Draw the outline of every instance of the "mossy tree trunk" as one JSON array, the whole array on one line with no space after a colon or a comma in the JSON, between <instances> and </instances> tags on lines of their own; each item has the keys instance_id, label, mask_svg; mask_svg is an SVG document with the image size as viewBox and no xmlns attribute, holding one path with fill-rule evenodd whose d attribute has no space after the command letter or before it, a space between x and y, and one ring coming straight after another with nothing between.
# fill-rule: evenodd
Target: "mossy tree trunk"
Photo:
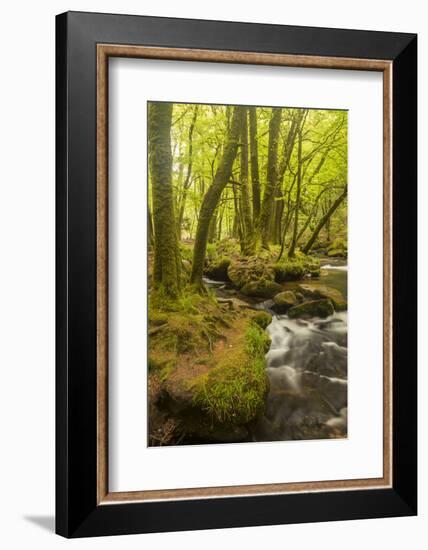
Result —
<instances>
[{"instance_id":1,"label":"mossy tree trunk","mask_svg":"<svg viewBox=\"0 0 428 550\"><path fill-rule=\"evenodd\" d=\"M177 229L174 212L172 177L171 128L173 103L149 103L149 162L152 186L154 231L154 267L153 276L155 288L162 287L168 296L175 299L180 295L180 278L181 264L177 236Z\"/></svg>"},{"instance_id":2,"label":"mossy tree trunk","mask_svg":"<svg viewBox=\"0 0 428 550\"><path fill-rule=\"evenodd\" d=\"M266 185L264 193L263 200L261 207L259 227L260 231L261 243L264 248L269 248L270 227L274 198L278 182L278 143L282 112L281 108L273 107L269 127L268 151L267 168L267 174Z\"/></svg>"},{"instance_id":3,"label":"mossy tree trunk","mask_svg":"<svg viewBox=\"0 0 428 550\"><path fill-rule=\"evenodd\" d=\"M232 183L233 195L234 210L233 219L233 224L232 237L236 239L242 240L242 233L241 210L241 199L239 190L236 183Z\"/></svg>"},{"instance_id":4,"label":"mossy tree trunk","mask_svg":"<svg viewBox=\"0 0 428 550\"><path fill-rule=\"evenodd\" d=\"M282 244L282 224L285 207L285 202L284 197L285 193L284 184L285 175L288 169L295 142L299 121L300 111L298 111L293 113L286 138L283 145L283 153L278 172L278 184L276 190L276 196L274 214L274 218L272 228L272 241L276 244Z\"/></svg>"},{"instance_id":5,"label":"mossy tree trunk","mask_svg":"<svg viewBox=\"0 0 428 550\"><path fill-rule=\"evenodd\" d=\"M250 142L250 156L251 172L252 194L253 216L253 222L255 227L258 222L260 214L261 204L260 182L258 156L259 156L258 149L257 126L257 107L249 107L249 120Z\"/></svg>"},{"instance_id":6,"label":"mossy tree trunk","mask_svg":"<svg viewBox=\"0 0 428 550\"><path fill-rule=\"evenodd\" d=\"M306 254L308 254L316 240L320 232L324 226L328 223L332 216L339 206L347 196L347 184L342 193L334 202L326 213L320 220L314 230L310 238L305 246L302 251Z\"/></svg>"},{"instance_id":7,"label":"mossy tree trunk","mask_svg":"<svg viewBox=\"0 0 428 550\"><path fill-rule=\"evenodd\" d=\"M150 207L148 209L148 225L147 223L148 238L149 248L153 248L154 246L154 236L153 219L151 214Z\"/></svg>"},{"instance_id":8,"label":"mossy tree trunk","mask_svg":"<svg viewBox=\"0 0 428 550\"><path fill-rule=\"evenodd\" d=\"M208 237L208 243L212 243L216 240L217 236L217 221L218 213L217 208L214 212L210 223Z\"/></svg>"},{"instance_id":9,"label":"mossy tree trunk","mask_svg":"<svg viewBox=\"0 0 428 550\"><path fill-rule=\"evenodd\" d=\"M255 254L255 239L253 222L250 199L248 171L248 135L247 110L245 107L245 114L242 126L241 143L240 168L240 180L241 186L242 208L243 236L241 243L241 249L243 254L248 256Z\"/></svg>"},{"instance_id":10,"label":"mossy tree trunk","mask_svg":"<svg viewBox=\"0 0 428 550\"><path fill-rule=\"evenodd\" d=\"M222 155L215 173L214 179L204 196L200 210L194 248L193 260L191 278L191 283L198 288L203 288L202 282L203 270L206 252L206 248L210 223L223 191L231 176L233 164L235 160L239 144L245 113L245 109L241 107L234 107L230 125Z\"/></svg>"},{"instance_id":11,"label":"mossy tree trunk","mask_svg":"<svg viewBox=\"0 0 428 550\"><path fill-rule=\"evenodd\" d=\"M297 132L298 134L297 168L296 193L295 205L294 220L292 238L291 243L288 252L288 258L294 258L297 239L299 218L300 202L301 191L302 181L302 128L303 124L300 124Z\"/></svg>"},{"instance_id":12,"label":"mossy tree trunk","mask_svg":"<svg viewBox=\"0 0 428 550\"><path fill-rule=\"evenodd\" d=\"M198 105L195 105L193 115L189 129L188 140L188 159L186 175L183 186L182 194L178 211L179 211L177 224L178 226L178 237L180 241L181 236L182 226L183 220L187 197L188 192L191 184L191 180L193 160L193 135L198 113Z\"/></svg>"}]
</instances>

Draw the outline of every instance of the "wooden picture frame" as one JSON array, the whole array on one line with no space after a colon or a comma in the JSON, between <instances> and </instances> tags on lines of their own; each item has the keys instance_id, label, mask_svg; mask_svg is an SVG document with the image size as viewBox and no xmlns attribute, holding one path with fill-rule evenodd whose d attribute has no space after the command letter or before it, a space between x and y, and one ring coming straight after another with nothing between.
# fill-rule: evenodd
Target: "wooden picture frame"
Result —
<instances>
[{"instance_id":1,"label":"wooden picture frame","mask_svg":"<svg viewBox=\"0 0 428 550\"><path fill-rule=\"evenodd\" d=\"M416 190L416 35L375 32L69 12L57 16L57 109L57 227L57 378L56 387L57 533L71 537L257 525L412 515L416 514ZM383 275L384 295L383 436L383 474L382 478L208 488L195 488L122 493L108 492L108 322L107 210L108 198L108 58L123 57L373 71L383 72L384 198L383 208L384 246Z\"/></svg>"}]
</instances>

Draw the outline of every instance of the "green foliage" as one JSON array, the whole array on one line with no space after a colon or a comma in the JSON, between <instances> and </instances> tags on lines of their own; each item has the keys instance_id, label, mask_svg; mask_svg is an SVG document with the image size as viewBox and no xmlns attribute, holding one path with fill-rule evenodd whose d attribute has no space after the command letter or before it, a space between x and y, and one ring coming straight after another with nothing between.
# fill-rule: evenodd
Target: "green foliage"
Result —
<instances>
[{"instance_id":1,"label":"green foliage","mask_svg":"<svg viewBox=\"0 0 428 550\"><path fill-rule=\"evenodd\" d=\"M180 245L181 258L184 260L191 262L193 257L193 248L190 244L181 242Z\"/></svg>"},{"instance_id":2,"label":"green foliage","mask_svg":"<svg viewBox=\"0 0 428 550\"><path fill-rule=\"evenodd\" d=\"M150 293L148 314L149 324L149 354L172 352L176 354L191 353L197 355L211 349L213 341L220 337L219 326L227 324L227 313L218 311L218 305L214 297L210 292L203 295L193 292L188 286L179 299L173 300L162 290L154 290Z\"/></svg>"},{"instance_id":3,"label":"green foliage","mask_svg":"<svg viewBox=\"0 0 428 550\"><path fill-rule=\"evenodd\" d=\"M347 242L344 238L340 237L336 237L333 241L329 246L327 251L327 255L330 257L336 257L347 256Z\"/></svg>"},{"instance_id":4,"label":"green foliage","mask_svg":"<svg viewBox=\"0 0 428 550\"><path fill-rule=\"evenodd\" d=\"M270 338L254 323L250 323L246 331L244 339L231 350L224 354L216 366L198 382L194 399L195 405L199 407L216 422L235 424L245 424L254 420L264 411L265 397L269 387L266 373L264 356L269 346Z\"/></svg>"},{"instance_id":5,"label":"green foliage","mask_svg":"<svg viewBox=\"0 0 428 550\"><path fill-rule=\"evenodd\" d=\"M288 258L276 263L274 267L275 271L275 280L278 282L282 282L299 280L308 274L312 276L319 276L320 272L320 264L319 260L310 256L306 256L301 253L296 253L296 256L292 259Z\"/></svg>"},{"instance_id":6,"label":"green foliage","mask_svg":"<svg viewBox=\"0 0 428 550\"><path fill-rule=\"evenodd\" d=\"M295 258L296 259L284 261L280 263L276 263L274 267L275 271L275 280L279 283L287 281L292 281L302 279L305 273L304 267L302 263L299 259Z\"/></svg>"},{"instance_id":7,"label":"green foliage","mask_svg":"<svg viewBox=\"0 0 428 550\"><path fill-rule=\"evenodd\" d=\"M271 323L272 319L272 317L268 312L264 311L258 311L252 318L252 319L260 328L265 329L266 329L269 324Z\"/></svg>"},{"instance_id":8,"label":"green foliage","mask_svg":"<svg viewBox=\"0 0 428 550\"><path fill-rule=\"evenodd\" d=\"M255 322L254 323L250 323L246 331L245 336L246 352L252 357L260 357L265 355L269 349L271 340L267 333Z\"/></svg>"}]
</instances>

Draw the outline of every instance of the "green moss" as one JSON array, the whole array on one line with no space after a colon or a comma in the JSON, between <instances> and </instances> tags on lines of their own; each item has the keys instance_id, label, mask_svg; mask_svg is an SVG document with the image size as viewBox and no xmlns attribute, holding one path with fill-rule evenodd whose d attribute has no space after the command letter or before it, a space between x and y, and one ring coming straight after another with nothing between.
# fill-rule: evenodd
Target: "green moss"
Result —
<instances>
[{"instance_id":1,"label":"green moss","mask_svg":"<svg viewBox=\"0 0 428 550\"><path fill-rule=\"evenodd\" d=\"M186 260L190 262L192 262L193 258L193 247L191 244L185 243L180 243L180 251L182 260Z\"/></svg>"},{"instance_id":2,"label":"green moss","mask_svg":"<svg viewBox=\"0 0 428 550\"><path fill-rule=\"evenodd\" d=\"M204 354L211 351L214 342L221 337L221 328L228 325L229 314L223 310L220 310L214 296L210 293L202 295L192 292L189 286L179 299L172 300L159 290L151 292L149 298L149 356L170 352L176 355L192 353L196 359L198 355Z\"/></svg>"},{"instance_id":3,"label":"green moss","mask_svg":"<svg viewBox=\"0 0 428 550\"><path fill-rule=\"evenodd\" d=\"M296 305L297 301L297 297L293 291L288 290L280 293L275 296L274 299L275 308L274 308L276 312L284 312L295 305Z\"/></svg>"},{"instance_id":4,"label":"green moss","mask_svg":"<svg viewBox=\"0 0 428 550\"><path fill-rule=\"evenodd\" d=\"M215 261L218 256L217 248L215 243L207 243L205 257L206 261Z\"/></svg>"},{"instance_id":5,"label":"green moss","mask_svg":"<svg viewBox=\"0 0 428 550\"><path fill-rule=\"evenodd\" d=\"M331 301L336 311L343 311L347 309L347 302L340 291L334 288L323 285L319 285L301 284L297 286L303 293L311 299L327 299Z\"/></svg>"},{"instance_id":6,"label":"green moss","mask_svg":"<svg viewBox=\"0 0 428 550\"><path fill-rule=\"evenodd\" d=\"M275 279L278 283L288 281L298 280L302 278L305 274L305 270L302 264L297 258L293 260L288 260L285 262L275 264Z\"/></svg>"},{"instance_id":7,"label":"green moss","mask_svg":"<svg viewBox=\"0 0 428 550\"><path fill-rule=\"evenodd\" d=\"M270 262L260 256L251 256L247 257L240 257L232 260L228 268L228 276L236 288L240 289L249 283L256 281L273 281L275 276L274 269Z\"/></svg>"},{"instance_id":8,"label":"green moss","mask_svg":"<svg viewBox=\"0 0 428 550\"><path fill-rule=\"evenodd\" d=\"M345 255L344 251L345 250L332 248L328 250L327 255L329 257L339 257Z\"/></svg>"},{"instance_id":9,"label":"green moss","mask_svg":"<svg viewBox=\"0 0 428 550\"><path fill-rule=\"evenodd\" d=\"M268 312L264 311L259 311L254 315L252 319L260 328L265 329L266 329L269 324L271 323L272 319L272 317Z\"/></svg>"},{"instance_id":10,"label":"green moss","mask_svg":"<svg viewBox=\"0 0 428 550\"><path fill-rule=\"evenodd\" d=\"M161 382L166 382L166 381L171 374L175 369L175 367L173 364L169 364L160 370L159 374L159 378Z\"/></svg>"},{"instance_id":11,"label":"green moss","mask_svg":"<svg viewBox=\"0 0 428 550\"><path fill-rule=\"evenodd\" d=\"M221 241L217 242L215 246L216 248L217 256L225 256L231 258L236 257L240 255L240 245L238 240L229 238Z\"/></svg>"},{"instance_id":12,"label":"green moss","mask_svg":"<svg viewBox=\"0 0 428 550\"><path fill-rule=\"evenodd\" d=\"M342 237L339 237L335 238L329 247L329 249L340 249L347 250L347 240Z\"/></svg>"},{"instance_id":13,"label":"green moss","mask_svg":"<svg viewBox=\"0 0 428 550\"><path fill-rule=\"evenodd\" d=\"M245 424L256 419L264 411L265 399L269 386L268 380L265 370L265 363L264 356L271 340L256 324L251 322L246 330L245 337L238 342L232 350L227 350L222 356L215 367L197 381L195 389L194 404L208 414L214 422L236 425Z\"/></svg>"},{"instance_id":14,"label":"green moss","mask_svg":"<svg viewBox=\"0 0 428 550\"><path fill-rule=\"evenodd\" d=\"M308 274L315 278L320 275L320 261L310 256L306 256L299 251L293 259L288 259L278 262L274 265L275 273L275 280L278 282L293 281L301 279Z\"/></svg>"},{"instance_id":15,"label":"green moss","mask_svg":"<svg viewBox=\"0 0 428 550\"><path fill-rule=\"evenodd\" d=\"M330 257L334 257L345 256L347 255L347 240L341 237L337 237L329 246L327 251L327 255Z\"/></svg>"},{"instance_id":16,"label":"green moss","mask_svg":"<svg viewBox=\"0 0 428 550\"><path fill-rule=\"evenodd\" d=\"M269 280L262 279L255 281L251 281L245 284L241 289L242 293L248 296L258 297L266 299L272 298L277 293L281 292L282 288L279 284L273 281Z\"/></svg>"},{"instance_id":17,"label":"green moss","mask_svg":"<svg viewBox=\"0 0 428 550\"><path fill-rule=\"evenodd\" d=\"M156 350L156 353L149 352L148 361L149 371L160 371L167 367L174 367L176 359L174 352Z\"/></svg>"},{"instance_id":18,"label":"green moss","mask_svg":"<svg viewBox=\"0 0 428 550\"><path fill-rule=\"evenodd\" d=\"M214 260L208 263L208 264L204 270L205 275L210 278L214 280L227 281L229 280L228 273L228 268L231 262L230 258L222 256Z\"/></svg>"},{"instance_id":19,"label":"green moss","mask_svg":"<svg viewBox=\"0 0 428 550\"><path fill-rule=\"evenodd\" d=\"M148 313L149 324L155 327L158 326L162 325L167 322L168 318L168 315L164 312L151 308L149 308L149 315Z\"/></svg>"},{"instance_id":20,"label":"green moss","mask_svg":"<svg viewBox=\"0 0 428 550\"><path fill-rule=\"evenodd\" d=\"M269 349L271 342L271 340L267 333L256 323L250 323L246 331L245 336L245 348L248 354L252 357L262 357L266 354Z\"/></svg>"}]
</instances>

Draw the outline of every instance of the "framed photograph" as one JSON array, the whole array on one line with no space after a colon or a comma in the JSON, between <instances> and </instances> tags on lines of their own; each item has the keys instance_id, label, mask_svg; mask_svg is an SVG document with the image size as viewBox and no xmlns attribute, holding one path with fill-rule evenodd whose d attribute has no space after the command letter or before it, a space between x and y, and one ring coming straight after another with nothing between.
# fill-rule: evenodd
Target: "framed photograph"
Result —
<instances>
[{"instance_id":1,"label":"framed photograph","mask_svg":"<svg viewBox=\"0 0 428 550\"><path fill-rule=\"evenodd\" d=\"M56 518L58 535L74 537L414 515L417 509L416 328L416 97L417 37L411 34L70 12L56 16L57 224Z\"/></svg>"}]
</instances>

